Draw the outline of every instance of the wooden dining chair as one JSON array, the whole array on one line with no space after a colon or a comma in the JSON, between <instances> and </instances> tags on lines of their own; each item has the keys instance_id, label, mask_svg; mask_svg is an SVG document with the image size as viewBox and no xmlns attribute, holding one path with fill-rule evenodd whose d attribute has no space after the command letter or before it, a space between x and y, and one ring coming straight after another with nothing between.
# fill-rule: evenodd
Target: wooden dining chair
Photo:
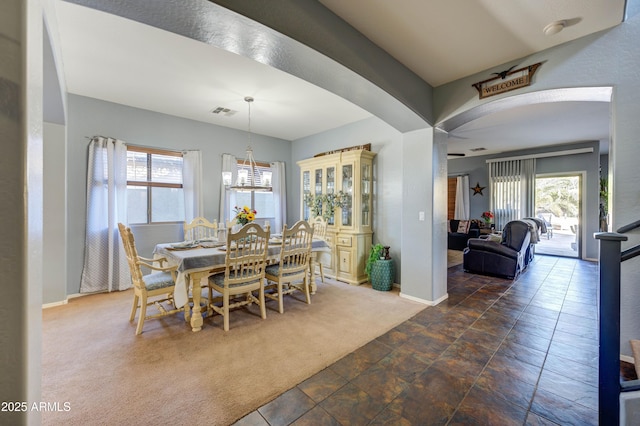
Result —
<instances>
[{"instance_id":1,"label":"wooden dining chair","mask_svg":"<svg viewBox=\"0 0 640 426\"><path fill-rule=\"evenodd\" d=\"M254 223L249 223L241 228L237 233L233 233L231 227L227 228L227 240L226 247L225 268L223 272L215 273L209 276L209 287L222 294L222 307L212 302L209 307L217 313L223 316L223 331L229 331L229 314L231 309L243 306L249 306L254 303L259 304L262 319L266 319L264 279L270 230L269 226L264 228ZM258 292L258 298L252 293ZM234 302L230 303L233 297Z\"/></svg>"},{"instance_id":2,"label":"wooden dining chair","mask_svg":"<svg viewBox=\"0 0 640 426\"><path fill-rule=\"evenodd\" d=\"M266 287L271 292L265 292L265 297L278 301L278 308L280 313L284 313L283 296L298 291L304 292L307 304L311 304L310 295L309 276L308 274L314 229L307 221L297 221L289 230L285 224L282 234L281 250L278 263L267 266L265 275L267 280Z\"/></svg>"},{"instance_id":3,"label":"wooden dining chair","mask_svg":"<svg viewBox=\"0 0 640 426\"><path fill-rule=\"evenodd\" d=\"M317 239L321 239L326 241L326 235L328 223L322 216L316 216L311 223L314 230L313 237ZM329 248L327 251L318 251L318 259L317 263L321 279L324 284L324 274L322 258L325 256L332 256ZM314 273L316 271L311 271Z\"/></svg>"},{"instance_id":4,"label":"wooden dining chair","mask_svg":"<svg viewBox=\"0 0 640 426\"><path fill-rule=\"evenodd\" d=\"M139 307L140 309L136 331L136 335L141 334L145 320L165 316L184 311L184 307L176 309L173 300L173 294L175 287L177 266L161 266L168 260L165 258L149 259L138 256L134 238L130 228L119 222L118 227L128 261L134 292L134 297L130 320L132 322ZM147 315L147 306L154 306L159 311L155 314ZM156 271L146 275L142 275L141 265ZM159 267L153 263L160 263Z\"/></svg>"},{"instance_id":5,"label":"wooden dining chair","mask_svg":"<svg viewBox=\"0 0 640 426\"><path fill-rule=\"evenodd\" d=\"M217 233L218 229L217 223L208 221L205 217L197 217L190 222L191 223L184 222L183 229L184 227L184 241L191 241L217 237Z\"/></svg>"}]
</instances>

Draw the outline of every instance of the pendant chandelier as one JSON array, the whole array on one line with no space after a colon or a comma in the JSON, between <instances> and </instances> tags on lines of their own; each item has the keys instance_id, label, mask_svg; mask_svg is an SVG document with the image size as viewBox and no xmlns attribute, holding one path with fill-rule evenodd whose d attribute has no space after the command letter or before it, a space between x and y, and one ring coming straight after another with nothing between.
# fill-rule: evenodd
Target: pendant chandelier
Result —
<instances>
[{"instance_id":1,"label":"pendant chandelier","mask_svg":"<svg viewBox=\"0 0 640 426\"><path fill-rule=\"evenodd\" d=\"M248 134L249 144L246 150L246 155L242 165L238 164L237 178L235 184L232 185L232 172L226 171L222 172L223 183L229 189L237 191L270 191L272 184L272 172L266 170L260 173L253 156L253 151L251 145L251 103L255 100L248 96L244 98L248 105Z\"/></svg>"}]
</instances>

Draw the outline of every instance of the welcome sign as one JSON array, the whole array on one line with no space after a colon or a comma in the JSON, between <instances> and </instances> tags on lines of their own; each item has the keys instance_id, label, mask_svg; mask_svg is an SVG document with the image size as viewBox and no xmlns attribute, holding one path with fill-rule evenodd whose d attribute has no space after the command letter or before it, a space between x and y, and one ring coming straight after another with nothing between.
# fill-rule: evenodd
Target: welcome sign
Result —
<instances>
[{"instance_id":1,"label":"welcome sign","mask_svg":"<svg viewBox=\"0 0 640 426\"><path fill-rule=\"evenodd\" d=\"M485 98L513 90L530 85L534 74L542 63L541 62L514 70L513 67L511 69L497 73L493 73L498 76L471 85L478 90L480 99Z\"/></svg>"}]
</instances>

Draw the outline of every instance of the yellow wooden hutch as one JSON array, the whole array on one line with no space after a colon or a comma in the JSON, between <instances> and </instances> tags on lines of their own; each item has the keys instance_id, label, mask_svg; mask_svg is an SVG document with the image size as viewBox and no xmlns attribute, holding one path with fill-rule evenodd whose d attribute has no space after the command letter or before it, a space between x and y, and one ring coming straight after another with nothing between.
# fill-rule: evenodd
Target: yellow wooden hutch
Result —
<instances>
[{"instance_id":1,"label":"yellow wooden hutch","mask_svg":"<svg viewBox=\"0 0 640 426\"><path fill-rule=\"evenodd\" d=\"M373 159L376 154L368 150L358 149L322 155L297 162L301 170L301 217L306 220L310 220L317 214L323 215L328 223L326 238L331 248L331 256L323 264L324 274L337 280L356 285L368 281L364 266L372 244L373 182Z\"/></svg>"}]
</instances>

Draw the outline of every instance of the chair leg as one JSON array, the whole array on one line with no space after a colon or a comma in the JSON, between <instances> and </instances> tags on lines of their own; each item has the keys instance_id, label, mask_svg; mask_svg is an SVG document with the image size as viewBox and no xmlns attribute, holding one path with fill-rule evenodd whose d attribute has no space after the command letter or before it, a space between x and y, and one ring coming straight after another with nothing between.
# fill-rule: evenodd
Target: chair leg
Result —
<instances>
[{"instance_id":1,"label":"chair leg","mask_svg":"<svg viewBox=\"0 0 640 426\"><path fill-rule=\"evenodd\" d=\"M278 295L279 313L282 314L284 313L283 298L283 284L280 282L278 282L278 288L277 286Z\"/></svg>"},{"instance_id":2,"label":"chair leg","mask_svg":"<svg viewBox=\"0 0 640 426\"><path fill-rule=\"evenodd\" d=\"M138 306L139 298L137 294L134 294L134 296L132 308L130 318L130 322L134 320L136 311L137 311Z\"/></svg>"},{"instance_id":3,"label":"chair leg","mask_svg":"<svg viewBox=\"0 0 640 426\"><path fill-rule=\"evenodd\" d=\"M323 267L322 263L318 262L319 266L320 275L321 279L321 282L325 283L324 282L324 276Z\"/></svg>"},{"instance_id":4,"label":"chair leg","mask_svg":"<svg viewBox=\"0 0 640 426\"><path fill-rule=\"evenodd\" d=\"M307 304L311 304L310 293L310 291L309 286L310 288L309 282L305 276L303 283L304 288L305 292L306 302Z\"/></svg>"},{"instance_id":5,"label":"chair leg","mask_svg":"<svg viewBox=\"0 0 640 426\"><path fill-rule=\"evenodd\" d=\"M142 334L142 330L146 315L147 302L147 298L143 295L140 299L140 311L137 328L136 331L136 335Z\"/></svg>"},{"instance_id":6,"label":"chair leg","mask_svg":"<svg viewBox=\"0 0 640 426\"><path fill-rule=\"evenodd\" d=\"M229 294L224 292L223 297L223 327L224 331L228 331L229 329Z\"/></svg>"},{"instance_id":7,"label":"chair leg","mask_svg":"<svg viewBox=\"0 0 640 426\"><path fill-rule=\"evenodd\" d=\"M211 307L211 306L213 303L213 289L210 284L208 287L208 294L207 313L207 317L211 317L213 314L213 310Z\"/></svg>"},{"instance_id":8,"label":"chair leg","mask_svg":"<svg viewBox=\"0 0 640 426\"><path fill-rule=\"evenodd\" d=\"M260 286L262 287L259 290L259 302L260 306L261 316L263 320L266 319L266 314L265 297L264 286Z\"/></svg>"}]
</instances>

